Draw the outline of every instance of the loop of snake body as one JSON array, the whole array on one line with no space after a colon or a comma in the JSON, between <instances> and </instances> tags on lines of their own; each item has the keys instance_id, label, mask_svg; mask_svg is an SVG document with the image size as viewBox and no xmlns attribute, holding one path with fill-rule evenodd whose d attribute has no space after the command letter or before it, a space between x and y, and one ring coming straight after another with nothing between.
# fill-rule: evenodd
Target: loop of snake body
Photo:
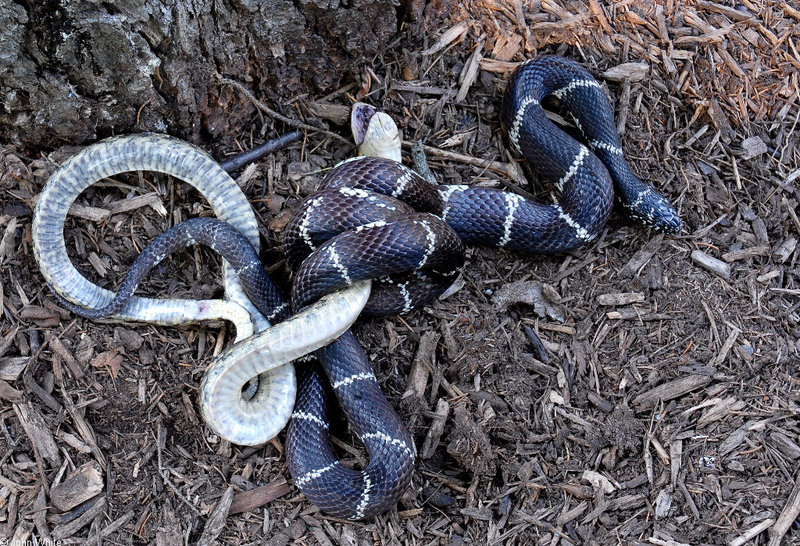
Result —
<instances>
[{"instance_id":1,"label":"loop of snake body","mask_svg":"<svg viewBox=\"0 0 800 546\"><path fill-rule=\"evenodd\" d=\"M448 228L430 214L412 217L399 232L415 247L404 266L432 265L428 272L408 271L400 278L382 276L377 283L391 286L399 296L385 299L373 312L408 311L436 297L455 276L446 259L433 258L442 244L458 250L451 231L465 241L535 252L561 252L596 237L609 216L615 184L621 204L645 223L671 233L680 230L680 219L666 200L631 174L624 160L608 103L598 83L576 63L558 58L544 58L522 64L509 80L502 115L511 142L543 176L555 181L562 198L552 205L538 204L506 191L462 186L432 186L395 161L370 158L347 161L333 169L325 181L330 198L347 194L363 203L373 199L377 208L404 208L393 201L381 199L365 192L387 193L447 221ZM299 356L299 347L317 349L346 330L355 318L331 311L336 305L351 312L367 304L370 282L359 281L377 273L368 266L380 258L387 265L399 260L401 248L386 244L386 228L391 221L378 217L350 233L320 235L311 229L315 215L337 212L320 207L320 195L310 197L287 231L285 246L298 248L310 257L288 259L298 267L292 300L298 309L310 303L299 315L232 346L223 365L214 363L204 378L200 398L202 412L212 429L239 444L262 443L286 412L263 405L271 393L288 394L294 382L273 379L289 367L278 364ZM356 431L370 451L370 464L360 473L340 466L329 444L321 379L313 369L304 370L300 393L287 436L287 458L296 484L313 502L332 515L355 519L371 516L393 505L409 483L415 452L412 438L381 394L364 353L349 332L317 353ZM68 205L91 181L127 170L157 170L200 185L218 215L234 224L258 249L250 205L242 206L238 187L207 164L212 160L192 147L193 152L167 138L150 136L107 140L67 163L55 174L41 195L34 222L34 245L45 277L58 295L86 307L118 306L112 295L84 280L69 262L63 240L63 223ZM540 101L549 94L561 100L574 117L587 143L578 143L546 119ZM247 308L259 330L265 327L263 316L240 296L243 289L226 266L226 308ZM137 320L152 320L149 303L133 297L116 314ZM242 399L241 385L267 368L253 402ZM263 300L262 313L280 319L285 311L280 302ZM174 322L174 305L162 302L158 322ZM239 275L248 275L262 268L245 261L237 267ZM227 231L223 228L206 242L218 250ZM206 315L222 316L223 312L195 302L192 306ZM312 303L322 292L346 287L346 293L338 292ZM227 205L238 202L242 217L236 220ZM190 245L197 239L189 233L180 245ZM350 255L368 255L366 266ZM164 253L152 251L149 260L158 261ZM213 196L228 191L230 200ZM270 364L257 363L262 355ZM66 193L56 186L70 186ZM316 322L304 322L303 314ZM200 165L203 175L194 176Z\"/></svg>"},{"instance_id":2,"label":"loop of snake body","mask_svg":"<svg viewBox=\"0 0 800 546\"><path fill-rule=\"evenodd\" d=\"M227 228L220 230L227 235L212 238L209 246L223 246L230 231L238 235L240 247L252 246L251 255L256 255L259 244L256 217L246 197L234 180L205 152L186 142L161 134L138 134L110 138L87 147L64 163L49 179L39 196L34 212L32 236L35 256L46 281L55 294L72 304L71 309L105 316L105 320L177 325L213 320L230 320L236 327L237 343L214 358L201 383L199 402L203 418L214 432L236 444L261 445L282 431L290 417L296 394L295 372L290 362L336 339L354 322L368 299L371 283L359 283L339 293L330 295L285 323L269 329L270 322L254 307L237 274L226 261L223 265L226 298L218 300L153 299L130 295L135 285L123 283L124 306L117 308L120 298L88 280L75 268L69 257L64 236L64 223L70 207L81 192L97 181L122 173L139 170L165 173L192 185L208 200L214 212ZM162 246L165 242L178 248L192 244L202 236L182 231L168 231L140 256L128 276L141 279L151 267L172 250ZM247 401L242 396L242 389L248 381L261 374L256 393ZM263 273L260 264L244 271L251 274ZM277 308L282 303L276 300L271 303ZM277 290L268 290L264 293L275 295ZM180 242L181 232L188 238Z\"/></svg>"},{"instance_id":3,"label":"loop of snake body","mask_svg":"<svg viewBox=\"0 0 800 546\"><path fill-rule=\"evenodd\" d=\"M285 319L289 310L258 259L257 231L247 222L255 216L237 184L202 151L182 141L164 135L146 134L111 138L88 147L62 165L48 181L38 199L33 226L34 251L46 281L65 306L77 314L94 319L127 320L174 325L213 319L231 319L237 326L237 342L213 359L200 384L199 401L204 420L214 432L234 443L259 446L278 434L288 420L295 401L293 368L286 365L326 345L319 358L340 391L358 390L342 405L370 453L370 464L362 473L333 468L329 475L337 477L337 500L333 505L309 495L319 506L332 515L356 519L372 516L391 507L410 481L415 451L414 442L376 384L367 355L347 330L365 306L370 293L370 271L354 272L349 285L334 293L301 297L301 312L270 327L268 323ZM69 206L85 188L104 178L132 170L164 172L189 183L208 199L220 219L196 218L177 224L154 239L137 257L116 294L103 289L82 276L68 258L63 230ZM226 299L220 300L156 300L133 296L134 291L150 270L168 255L193 244L205 244L225 258ZM413 243L422 233L412 228L420 222L413 213L393 223L372 226L373 235L392 227L398 232L397 244L410 250L408 270L419 266L423 257L433 264L463 262L462 243L446 224L426 214L426 220L439 223L451 242L429 257L422 246ZM304 454L315 449L313 435L290 468L303 469ZM256 376L260 377L255 391L248 400L242 396L243 387ZM309 376L301 396L314 396L315 379ZM296 410L294 420L310 419L310 414ZM363 484L374 483L364 497Z\"/></svg>"}]
</instances>

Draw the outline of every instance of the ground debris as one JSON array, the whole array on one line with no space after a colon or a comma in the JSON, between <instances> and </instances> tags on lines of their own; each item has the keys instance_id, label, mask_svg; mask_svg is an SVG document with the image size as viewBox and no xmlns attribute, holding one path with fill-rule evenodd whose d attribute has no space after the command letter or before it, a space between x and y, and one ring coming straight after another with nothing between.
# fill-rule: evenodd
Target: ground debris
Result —
<instances>
[{"instance_id":1,"label":"ground debris","mask_svg":"<svg viewBox=\"0 0 800 546\"><path fill-rule=\"evenodd\" d=\"M324 170L350 154L345 131L351 94L362 93L397 119L409 145L421 138L434 173L441 183L504 186L547 202L551 185L525 182L525 163L515 159L501 135L499 119L506 76L528 57L557 53L576 59L598 77L613 103L625 153L634 171L675 203L686 225L680 236L656 234L615 213L599 239L565 255L525 256L497 249L471 248L457 290L420 312L361 323L354 330L366 347L383 390L413 434L419 453L414 482L395 511L359 524L326 519L288 481L281 436L257 449L221 443L199 421L196 396L202 369L233 335L226 326L205 325L183 329L92 323L60 309L37 271L30 244L31 210L43 182L76 148L37 150L0 146L0 418L0 542L10 537L62 540L66 543L192 543L453 544L789 544L798 539L800 434L796 424L800 343L798 215L800 85L796 30L800 13L790 2L603 2L597 1L440 3L407 1L409 19L384 55L367 61L363 74L323 97L312 91L280 106L258 96L276 112L294 110L311 123L334 123L331 132L308 132L304 141L263 160L240 181L263 221L264 262L283 284L280 232L303 197L320 183ZM68 249L80 271L113 290L146 243L176 220L211 213L189 190L167 177L136 173L117 177L82 195L65 229ZM210 250L192 248L162 262L139 290L154 297L218 297L220 262ZM235 138L245 148L286 127L266 110ZM337 445L351 462L367 459L345 427L336 427ZM91 487L78 487L81 473L91 474Z\"/></svg>"}]
</instances>

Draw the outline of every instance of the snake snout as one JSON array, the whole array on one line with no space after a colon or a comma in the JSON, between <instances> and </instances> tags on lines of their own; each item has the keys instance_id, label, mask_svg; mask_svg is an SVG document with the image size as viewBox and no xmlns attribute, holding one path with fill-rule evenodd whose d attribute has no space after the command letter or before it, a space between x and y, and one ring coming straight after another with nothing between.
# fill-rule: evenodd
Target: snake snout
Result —
<instances>
[{"instance_id":1,"label":"snake snout","mask_svg":"<svg viewBox=\"0 0 800 546\"><path fill-rule=\"evenodd\" d=\"M681 219L677 215L677 213L672 209L669 216L661 219L658 226L654 226L659 230L667 233L674 234L678 234L682 231L683 225Z\"/></svg>"},{"instance_id":2,"label":"snake snout","mask_svg":"<svg viewBox=\"0 0 800 546\"><path fill-rule=\"evenodd\" d=\"M631 215L639 218L647 225L658 231L670 234L676 234L680 233L683 227L682 221L673 207L665 198L653 191L653 196L646 210L638 211Z\"/></svg>"}]
</instances>

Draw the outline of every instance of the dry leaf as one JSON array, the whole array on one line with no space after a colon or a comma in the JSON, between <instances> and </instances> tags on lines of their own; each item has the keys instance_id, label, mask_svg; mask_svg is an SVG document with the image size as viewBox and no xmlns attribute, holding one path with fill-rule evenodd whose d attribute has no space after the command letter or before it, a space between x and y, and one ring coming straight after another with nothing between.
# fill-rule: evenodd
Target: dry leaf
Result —
<instances>
[{"instance_id":1,"label":"dry leaf","mask_svg":"<svg viewBox=\"0 0 800 546\"><path fill-rule=\"evenodd\" d=\"M112 379L116 378L119 372L123 358L116 350L111 350L99 354L90 361L90 365L97 368L107 368Z\"/></svg>"}]
</instances>

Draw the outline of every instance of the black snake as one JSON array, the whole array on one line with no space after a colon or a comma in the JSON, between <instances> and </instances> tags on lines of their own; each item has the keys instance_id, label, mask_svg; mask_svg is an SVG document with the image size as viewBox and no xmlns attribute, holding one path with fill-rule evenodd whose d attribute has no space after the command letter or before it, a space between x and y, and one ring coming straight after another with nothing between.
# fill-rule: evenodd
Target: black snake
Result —
<instances>
[{"instance_id":1,"label":"black snake","mask_svg":"<svg viewBox=\"0 0 800 546\"><path fill-rule=\"evenodd\" d=\"M608 102L598 83L578 64L558 57L546 57L523 63L510 78L504 99L503 120L510 142L544 178L554 181L561 194L558 203L543 205L511 193L488 188L461 186L434 186L393 160L362 157L339 164L326 176L323 193L308 197L287 229L285 243L295 273L292 302L296 310L303 309L325 293L345 287L363 287L362 279L376 278L368 309L375 314L409 311L438 296L453 280L461 263L461 241L535 252L562 252L594 238L603 227L612 209L614 188L621 204L635 218L664 231L677 232L682 226L677 214L666 200L632 174L625 163ZM362 349L349 332L317 352L352 427L368 448L371 463L361 473L340 466L328 442L322 380L311 366L304 370L286 444L290 470L296 483L313 502L332 515L356 519L371 516L392 506L410 481L415 452L412 438L381 394ZM166 232L158 244L168 244L138 260L130 275L140 275L172 249L202 241L192 233L195 227L212 233L203 241L219 251L236 235L224 224L204 219L177 235ZM242 280L252 275L255 280L241 282L251 296L264 300L257 306L263 315L279 319L287 313L277 294L266 285L263 269L249 258L234 266ZM239 366L235 374L220 365L203 382L226 383L226 404L238 407L238 415L254 414L234 398L243 383L266 369L255 366ZM586 143L577 142L547 120L540 103L546 96L556 96L571 114ZM132 279L119 299L72 296L62 285L53 286L57 293L87 307L107 306L100 314L111 312L134 315L125 300L137 282ZM230 348L234 354L238 345L251 360L271 350L249 339ZM242 432L235 419L226 419L233 440L254 443L252 434ZM213 405L212 390L201 392L201 401ZM303 331L286 327L284 337L302 336ZM211 427L220 432L222 418L210 418ZM317 320L325 307L316 304L310 308ZM339 213L349 207L351 213L345 222ZM34 243L43 232L34 225ZM48 211L41 199L37 215ZM48 254L37 243L37 256ZM341 319L336 327L343 330L347 321ZM44 274L53 285L52 275Z\"/></svg>"},{"instance_id":2,"label":"black snake","mask_svg":"<svg viewBox=\"0 0 800 546\"><path fill-rule=\"evenodd\" d=\"M450 225L464 242L498 246L522 251L549 253L561 252L593 239L605 225L611 210L615 188L619 201L631 216L659 230L676 233L681 230L681 221L672 206L652 188L633 175L625 162L610 106L598 82L575 62L556 57L546 57L523 63L510 78L504 97L503 120L510 142L542 177L556 182L562 198L547 206L498 189L455 185L435 186L394 160L378 157L360 157L340 163L326 175L321 191L308 197L298 209L284 234L284 245L291 267L296 268L295 285L308 281L324 286L320 293L346 286L373 264L374 256L364 256L365 249L378 249L384 261L401 260L405 254L367 233L359 233L343 220L355 216L370 227L381 223L385 208L402 209L402 201L415 210L430 212ZM366 505L384 508L406 486L385 476L380 482L370 467L362 474L341 467L330 447L321 378L311 370L305 372L287 435L287 455L294 480L312 501L329 512L346 517L364 517ZM453 272L445 270L426 274L415 273L398 277L366 275L373 280L373 295L365 310L377 315L404 313L436 298L450 283ZM357 395L349 391L357 382L361 389L357 406L367 412L382 408L383 398L369 369L344 372L332 363L324 366L341 403ZM384 423L380 437L357 432L369 449L371 467L378 452L403 462L402 468L411 467L413 455L406 432L393 418ZM579 143L549 121L540 104L546 96L556 96L575 120L587 144ZM429 219L429 235L422 244L431 254L439 242L434 230L438 222ZM335 353L336 343L326 349ZM338 392L347 384L347 393Z\"/></svg>"}]
</instances>

